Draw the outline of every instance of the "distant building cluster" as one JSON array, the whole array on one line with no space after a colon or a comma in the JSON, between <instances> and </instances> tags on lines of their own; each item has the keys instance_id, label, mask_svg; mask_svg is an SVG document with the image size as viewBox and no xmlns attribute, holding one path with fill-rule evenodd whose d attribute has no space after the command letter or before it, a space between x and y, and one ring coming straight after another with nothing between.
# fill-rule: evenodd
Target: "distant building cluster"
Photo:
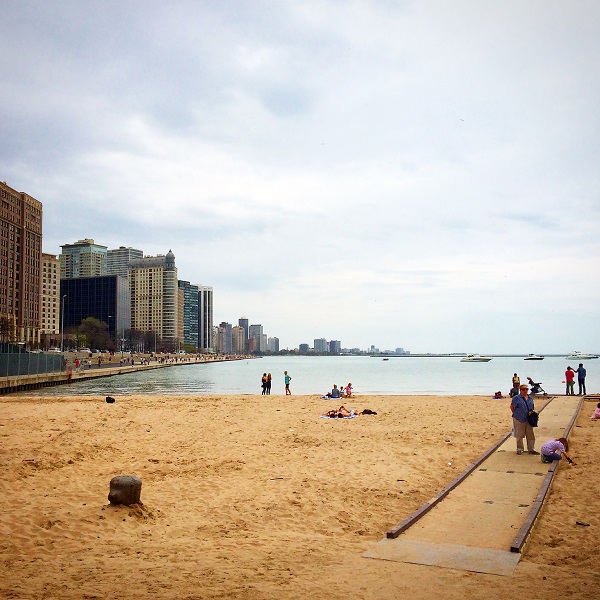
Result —
<instances>
[{"instance_id":1,"label":"distant building cluster","mask_svg":"<svg viewBox=\"0 0 600 600\"><path fill-rule=\"evenodd\" d=\"M271 354L280 352L279 341L278 337L269 337L263 331L263 326L260 324L249 324L249 319L245 317L238 318L238 324L234 326L227 322L222 322L214 330L215 334L214 345L218 352L224 354Z\"/></svg>"}]
</instances>

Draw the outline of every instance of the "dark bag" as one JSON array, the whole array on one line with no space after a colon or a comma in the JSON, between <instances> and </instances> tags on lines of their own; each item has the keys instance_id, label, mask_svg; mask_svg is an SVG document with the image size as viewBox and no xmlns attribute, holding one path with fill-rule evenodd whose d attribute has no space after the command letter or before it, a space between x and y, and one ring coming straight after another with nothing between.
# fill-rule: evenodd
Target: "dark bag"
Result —
<instances>
[{"instance_id":1,"label":"dark bag","mask_svg":"<svg viewBox=\"0 0 600 600\"><path fill-rule=\"evenodd\" d=\"M539 416L538 412L534 411L532 411L528 413L527 420L531 427L537 427L538 425Z\"/></svg>"}]
</instances>

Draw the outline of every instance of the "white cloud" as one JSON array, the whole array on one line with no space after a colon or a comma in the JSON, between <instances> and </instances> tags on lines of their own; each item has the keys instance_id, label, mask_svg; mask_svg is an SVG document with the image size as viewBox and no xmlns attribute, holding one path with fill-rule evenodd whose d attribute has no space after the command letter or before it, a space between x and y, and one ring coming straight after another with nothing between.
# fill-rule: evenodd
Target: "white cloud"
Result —
<instances>
[{"instance_id":1,"label":"white cloud","mask_svg":"<svg viewBox=\"0 0 600 600\"><path fill-rule=\"evenodd\" d=\"M7 5L0 28L3 92L0 98L0 134L12 142L1 146L2 179L44 202L44 250L59 252L59 246L88 236L108 246L131 245L152 254L174 250L181 279L215 286L216 319L234 322L244 313L289 347L323 336L349 346L412 347L416 350L532 351L522 332L534 329L546 352L592 347L598 338L599 183L597 37L594 26L600 14L598 3L494 2L288 2L139 4L135 2L62 2L57 7L28 1Z\"/></svg>"}]
</instances>

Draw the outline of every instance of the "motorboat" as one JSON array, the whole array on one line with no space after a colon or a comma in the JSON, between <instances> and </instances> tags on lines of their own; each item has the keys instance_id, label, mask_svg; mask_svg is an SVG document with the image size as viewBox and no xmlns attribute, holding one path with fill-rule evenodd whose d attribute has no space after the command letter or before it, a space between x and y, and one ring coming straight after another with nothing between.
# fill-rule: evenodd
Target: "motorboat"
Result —
<instances>
[{"instance_id":1,"label":"motorboat","mask_svg":"<svg viewBox=\"0 0 600 600\"><path fill-rule=\"evenodd\" d=\"M583 353L579 351L572 351L566 358L569 360L586 360L595 359L599 358L599 356L594 354L591 354Z\"/></svg>"},{"instance_id":2,"label":"motorboat","mask_svg":"<svg viewBox=\"0 0 600 600\"><path fill-rule=\"evenodd\" d=\"M465 357L461 358L460 362L488 362L492 360L492 357L484 356L477 354L467 354Z\"/></svg>"},{"instance_id":3,"label":"motorboat","mask_svg":"<svg viewBox=\"0 0 600 600\"><path fill-rule=\"evenodd\" d=\"M545 357L540 355L532 354L530 354L523 359L525 360L544 360Z\"/></svg>"}]
</instances>

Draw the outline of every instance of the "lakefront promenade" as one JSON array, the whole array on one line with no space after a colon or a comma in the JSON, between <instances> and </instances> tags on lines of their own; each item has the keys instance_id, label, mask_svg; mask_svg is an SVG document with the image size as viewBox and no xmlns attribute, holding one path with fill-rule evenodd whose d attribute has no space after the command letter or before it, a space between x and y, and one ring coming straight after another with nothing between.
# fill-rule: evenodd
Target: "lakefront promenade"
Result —
<instances>
[{"instance_id":1,"label":"lakefront promenade","mask_svg":"<svg viewBox=\"0 0 600 600\"><path fill-rule=\"evenodd\" d=\"M105 377L110 377L136 371L144 371L169 367L247 359L252 357L247 356L211 355L198 354L186 355L168 354L164 355L138 354L133 355L129 354L101 355L99 363L97 355L91 359L83 357L83 353L65 353L66 365L64 369L58 372L8 376L0 377L0 395L59 385L65 385L77 382Z\"/></svg>"}]
</instances>

